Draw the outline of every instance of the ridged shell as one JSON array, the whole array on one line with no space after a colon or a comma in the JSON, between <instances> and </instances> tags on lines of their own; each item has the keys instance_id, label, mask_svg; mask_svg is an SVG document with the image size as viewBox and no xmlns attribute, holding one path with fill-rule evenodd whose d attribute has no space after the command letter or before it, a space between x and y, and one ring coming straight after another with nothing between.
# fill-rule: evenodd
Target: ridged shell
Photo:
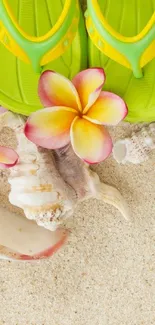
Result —
<instances>
[{"instance_id":1,"label":"ridged shell","mask_svg":"<svg viewBox=\"0 0 155 325\"><path fill-rule=\"evenodd\" d=\"M149 158L149 154L154 148L155 150L155 123L152 123L147 126L143 127L140 131L132 133L131 137L120 140L117 141L114 146L113 151L113 155L115 159L118 163L120 163L124 164L128 162L135 164L137 164L141 163L145 161Z\"/></svg>"},{"instance_id":2,"label":"ridged shell","mask_svg":"<svg viewBox=\"0 0 155 325\"><path fill-rule=\"evenodd\" d=\"M55 230L57 227L65 217L72 213L76 195L73 189L64 182L57 169L51 153L47 150L38 147L26 138L23 131L25 123L24 119L18 115L15 115L11 113L6 113L9 120L10 127L14 128L18 142L18 146L16 150L19 156L19 161L17 165L11 169L10 176L8 180L11 186L11 191L9 197L10 202L14 205L23 209L25 214L28 219L33 219L40 225L51 230Z\"/></svg>"}]
</instances>

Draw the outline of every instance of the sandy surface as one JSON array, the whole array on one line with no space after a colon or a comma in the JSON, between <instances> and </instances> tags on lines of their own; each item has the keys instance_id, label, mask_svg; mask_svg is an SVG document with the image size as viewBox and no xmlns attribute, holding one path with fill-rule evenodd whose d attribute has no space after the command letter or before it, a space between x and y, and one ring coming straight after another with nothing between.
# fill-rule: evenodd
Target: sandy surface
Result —
<instances>
[{"instance_id":1,"label":"sandy surface","mask_svg":"<svg viewBox=\"0 0 155 325\"><path fill-rule=\"evenodd\" d=\"M155 325L155 319L155 201L155 151L150 157L149 161L141 165L136 166L132 165L120 166L114 161L112 157L105 162L95 167L102 180L119 188L128 202L132 213L130 222L126 222L115 208L93 200L79 205L74 215L68 222L67 226L72 229L68 244L64 247L50 260L38 262L16 262L0 261L0 324L13 325L114 325ZM9 189L5 173L2 173L0 178L1 204L9 206L7 202L6 194ZM1 143L16 145L11 131L4 129L0 136ZM131 125L117 128L117 137L131 133ZM115 139L116 132L112 132Z\"/></svg>"}]
</instances>

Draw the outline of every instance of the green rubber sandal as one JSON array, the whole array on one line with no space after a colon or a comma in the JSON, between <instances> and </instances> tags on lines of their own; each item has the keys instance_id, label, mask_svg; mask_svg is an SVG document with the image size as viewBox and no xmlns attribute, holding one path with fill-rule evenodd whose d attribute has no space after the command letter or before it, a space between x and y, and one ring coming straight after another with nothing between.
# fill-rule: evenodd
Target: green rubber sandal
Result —
<instances>
[{"instance_id":1,"label":"green rubber sandal","mask_svg":"<svg viewBox=\"0 0 155 325\"><path fill-rule=\"evenodd\" d=\"M146 0L132 0L128 1L118 0L116 4L116 0L87 0L86 23L89 36L88 50L89 62L89 67L100 66L104 68L107 77L104 89L111 91L122 97L126 101L129 111L126 121L134 123L141 122L150 122L155 121L155 0L148 0L146 5Z\"/></svg>"},{"instance_id":2,"label":"green rubber sandal","mask_svg":"<svg viewBox=\"0 0 155 325\"><path fill-rule=\"evenodd\" d=\"M78 0L41 0L37 1L29 0L1 0L0 5L0 105L5 107L10 110L27 116L42 107L38 95L38 80L42 71L47 70L53 70L62 74L71 79L81 70L87 67L87 40L85 28L81 10Z\"/></svg>"}]
</instances>

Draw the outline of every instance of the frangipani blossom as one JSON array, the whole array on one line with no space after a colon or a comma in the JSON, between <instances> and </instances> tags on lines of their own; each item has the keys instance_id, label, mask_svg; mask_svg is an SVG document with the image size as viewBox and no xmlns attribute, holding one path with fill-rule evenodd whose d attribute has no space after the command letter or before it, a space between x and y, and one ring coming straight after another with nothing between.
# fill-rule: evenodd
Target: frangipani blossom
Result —
<instances>
[{"instance_id":1,"label":"frangipani blossom","mask_svg":"<svg viewBox=\"0 0 155 325\"><path fill-rule=\"evenodd\" d=\"M7 147L1 146L0 147L0 168L8 168L12 167L17 163L18 159L18 154L12 149ZM0 108L0 115L5 113L7 110L5 108L1 107Z\"/></svg>"},{"instance_id":2,"label":"frangipani blossom","mask_svg":"<svg viewBox=\"0 0 155 325\"><path fill-rule=\"evenodd\" d=\"M104 70L100 68L92 68L83 71L77 74L72 81L61 75L52 71L46 71L41 75L39 83L39 94L41 101L46 108L38 111L34 113L29 117L25 127L25 134L29 140L42 147L50 149L57 149L67 145L70 141L75 152L82 160L91 164L100 162L109 156L112 150L112 140L104 125L117 125L127 114L127 107L123 100L118 96L112 93L101 90L105 81L105 77Z\"/></svg>"}]
</instances>

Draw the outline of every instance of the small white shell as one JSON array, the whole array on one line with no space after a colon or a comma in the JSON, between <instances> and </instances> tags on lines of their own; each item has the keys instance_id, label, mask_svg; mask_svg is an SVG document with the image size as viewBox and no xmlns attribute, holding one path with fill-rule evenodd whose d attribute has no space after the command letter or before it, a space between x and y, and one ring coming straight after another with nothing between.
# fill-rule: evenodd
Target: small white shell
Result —
<instances>
[{"instance_id":1,"label":"small white shell","mask_svg":"<svg viewBox=\"0 0 155 325\"><path fill-rule=\"evenodd\" d=\"M150 125L144 127L139 131L135 133L132 133L131 137L120 140L117 141L114 146L113 151L113 155L115 160L119 163L125 164L125 163L129 162L134 164L138 164L143 162L147 160L149 158L149 154L154 148L155 150L155 123L151 123Z\"/></svg>"}]
</instances>

